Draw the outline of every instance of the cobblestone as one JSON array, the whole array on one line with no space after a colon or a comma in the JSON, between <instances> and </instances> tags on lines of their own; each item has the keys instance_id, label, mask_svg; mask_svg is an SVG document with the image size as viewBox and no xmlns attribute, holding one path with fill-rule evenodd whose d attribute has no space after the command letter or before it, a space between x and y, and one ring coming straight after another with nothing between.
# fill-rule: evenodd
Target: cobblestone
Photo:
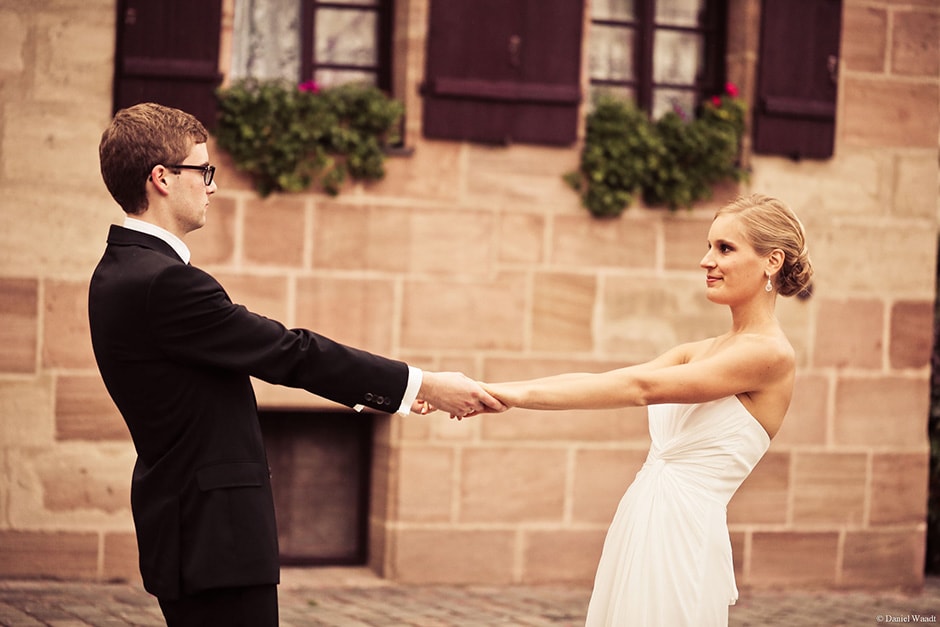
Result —
<instances>
[{"instance_id":1,"label":"cobblestone","mask_svg":"<svg viewBox=\"0 0 940 627\"><path fill-rule=\"evenodd\" d=\"M590 589L576 586L483 586L403 585L387 582L362 569L285 569L279 591L281 627L567 627L583 625ZM730 627L799 626L828 627L923 623L936 625L940 611L940 578L928 578L922 592L911 594L890 591L874 592L742 591L738 604L731 608ZM136 584L93 584L69 582L0 580L0 624L4 627L158 627L164 625L157 601Z\"/></svg>"}]
</instances>

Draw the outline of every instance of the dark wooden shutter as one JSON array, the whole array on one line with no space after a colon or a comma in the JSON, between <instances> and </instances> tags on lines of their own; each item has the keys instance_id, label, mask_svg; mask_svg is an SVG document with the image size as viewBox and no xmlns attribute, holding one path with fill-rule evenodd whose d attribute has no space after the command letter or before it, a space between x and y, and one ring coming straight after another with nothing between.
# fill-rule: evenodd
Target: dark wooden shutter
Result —
<instances>
[{"instance_id":1,"label":"dark wooden shutter","mask_svg":"<svg viewBox=\"0 0 940 627\"><path fill-rule=\"evenodd\" d=\"M425 136L433 138L498 143L570 144L576 140L578 106L581 100L580 71L583 3L570 0L431 0L423 122Z\"/></svg>"},{"instance_id":2,"label":"dark wooden shutter","mask_svg":"<svg viewBox=\"0 0 940 627\"><path fill-rule=\"evenodd\" d=\"M221 0L162 0L158 2L141 0L118 0L118 10L114 89L114 111L142 102L153 102L182 109L192 114L210 128L214 125L216 114L215 89L223 79L218 69L221 23Z\"/></svg>"},{"instance_id":3,"label":"dark wooden shutter","mask_svg":"<svg viewBox=\"0 0 940 627\"><path fill-rule=\"evenodd\" d=\"M827 158L832 156L834 145L842 0L764 0L762 6L758 89L754 113L754 150L758 153L784 155L794 158Z\"/></svg>"}]
</instances>

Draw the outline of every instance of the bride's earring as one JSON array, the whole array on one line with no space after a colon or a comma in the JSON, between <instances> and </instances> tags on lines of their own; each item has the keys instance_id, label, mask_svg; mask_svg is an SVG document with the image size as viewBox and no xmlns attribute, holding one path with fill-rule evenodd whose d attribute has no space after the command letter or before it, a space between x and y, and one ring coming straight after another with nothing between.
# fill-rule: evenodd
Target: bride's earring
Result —
<instances>
[{"instance_id":1,"label":"bride's earring","mask_svg":"<svg viewBox=\"0 0 940 627\"><path fill-rule=\"evenodd\" d=\"M764 289L768 293L773 291L773 287L771 279L769 275L767 277L767 282Z\"/></svg>"}]
</instances>

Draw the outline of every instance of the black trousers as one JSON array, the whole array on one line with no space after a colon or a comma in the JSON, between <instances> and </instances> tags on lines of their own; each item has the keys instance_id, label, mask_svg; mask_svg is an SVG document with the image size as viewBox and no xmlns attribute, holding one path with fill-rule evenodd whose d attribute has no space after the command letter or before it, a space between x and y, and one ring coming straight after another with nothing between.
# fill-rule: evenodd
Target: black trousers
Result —
<instances>
[{"instance_id":1,"label":"black trousers","mask_svg":"<svg viewBox=\"0 0 940 627\"><path fill-rule=\"evenodd\" d=\"M169 627L278 627L277 585L272 584L259 586L214 589L172 600L157 599Z\"/></svg>"}]
</instances>

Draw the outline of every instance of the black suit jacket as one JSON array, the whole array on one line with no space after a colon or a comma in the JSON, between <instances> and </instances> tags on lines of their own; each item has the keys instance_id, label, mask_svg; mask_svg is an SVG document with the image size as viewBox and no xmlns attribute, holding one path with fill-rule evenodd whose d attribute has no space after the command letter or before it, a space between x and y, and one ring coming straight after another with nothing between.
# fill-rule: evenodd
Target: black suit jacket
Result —
<instances>
[{"instance_id":1,"label":"black suit jacket","mask_svg":"<svg viewBox=\"0 0 940 627\"><path fill-rule=\"evenodd\" d=\"M105 252L90 281L89 318L94 353L105 385L127 424L138 455L132 478L131 503L137 534L143 583L150 593L168 599L210 588L277 583L279 579L277 535L270 479L250 377L302 389L351 407L358 404L384 411L397 411L407 385L408 365L345 346L304 329L291 329L232 303L220 284L209 274L183 262L167 243L147 234L112 225Z\"/></svg>"}]
</instances>

